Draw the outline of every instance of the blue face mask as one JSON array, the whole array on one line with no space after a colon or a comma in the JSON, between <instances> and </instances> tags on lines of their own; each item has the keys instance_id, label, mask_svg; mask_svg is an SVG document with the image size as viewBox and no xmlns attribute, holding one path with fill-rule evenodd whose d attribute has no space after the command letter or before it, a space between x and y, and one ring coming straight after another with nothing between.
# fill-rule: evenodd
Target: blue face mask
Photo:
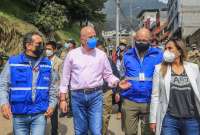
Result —
<instances>
[{"instance_id":1,"label":"blue face mask","mask_svg":"<svg viewBox=\"0 0 200 135\"><path fill-rule=\"evenodd\" d=\"M97 43L97 40L94 36L93 38L89 38L87 41L87 44L88 48L93 49L96 47Z\"/></svg>"}]
</instances>

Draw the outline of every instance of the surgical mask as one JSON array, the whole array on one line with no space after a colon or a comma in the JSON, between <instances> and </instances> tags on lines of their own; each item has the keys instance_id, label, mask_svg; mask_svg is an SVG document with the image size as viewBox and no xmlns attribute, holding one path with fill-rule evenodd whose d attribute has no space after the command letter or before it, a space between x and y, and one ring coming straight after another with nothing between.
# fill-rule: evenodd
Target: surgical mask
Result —
<instances>
[{"instance_id":1,"label":"surgical mask","mask_svg":"<svg viewBox=\"0 0 200 135\"><path fill-rule=\"evenodd\" d=\"M119 47L121 51L125 50L126 47L124 45L120 45Z\"/></svg>"},{"instance_id":2,"label":"surgical mask","mask_svg":"<svg viewBox=\"0 0 200 135\"><path fill-rule=\"evenodd\" d=\"M55 53L51 50L46 50L46 56L49 57L53 55Z\"/></svg>"},{"instance_id":3,"label":"surgical mask","mask_svg":"<svg viewBox=\"0 0 200 135\"><path fill-rule=\"evenodd\" d=\"M167 62L171 63L175 60L176 56L174 53L167 50L165 52L164 50L163 58L165 62Z\"/></svg>"},{"instance_id":4,"label":"surgical mask","mask_svg":"<svg viewBox=\"0 0 200 135\"><path fill-rule=\"evenodd\" d=\"M97 40L94 36L93 38L89 38L87 41L87 44L88 48L93 49L96 47L97 43Z\"/></svg>"},{"instance_id":5,"label":"surgical mask","mask_svg":"<svg viewBox=\"0 0 200 135\"><path fill-rule=\"evenodd\" d=\"M64 43L64 48L69 48L69 44L68 43Z\"/></svg>"},{"instance_id":6,"label":"surgical mask","mask_svg":"<svg viewBox=\"0 0 200 135\"><path fill-rule=\"evenodd\" d=\"M35 51L32 52L38 57L40 57L43 53L43 51L44 49L42 44L39 45L35 47Z\"/></svg>"},{"instance_id":7,"label":"surgical mask","mask_svg":"<svg viewBox=\"0 0 200 135\"><path fill-rule=\"evenodd\" d=\"M149 45L150 47L149 43L137 42L136 40L135 45L135 46L139 52L145 52L147 49L148 51Z\"/></svg>"}]
</instances>

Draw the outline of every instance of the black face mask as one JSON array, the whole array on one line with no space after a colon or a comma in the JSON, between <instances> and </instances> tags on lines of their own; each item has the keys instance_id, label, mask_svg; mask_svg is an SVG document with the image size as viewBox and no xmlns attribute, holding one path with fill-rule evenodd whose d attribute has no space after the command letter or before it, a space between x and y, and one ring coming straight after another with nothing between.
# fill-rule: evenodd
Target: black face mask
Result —
<instances>
[{"instance_id":1,"label":"black face mask","mask_svg":"<svg viewBox=\"0 0 200 135\"><path fill-rule=\"evenodd\" d=\"M145 43L147 44L140 42L135 42L135 46L139 52L145 52L147 49L148 51L149 45L150 47L149 43Z\"/></svg>"},{"instance_id":2,"label":"black face mask","mask_svg":"<svg viewBox=\"0 0 200 135\"><path fill-rule=\"evenodd\" d=\"M40 57L43 53L44 49L42 44L41 44L37 46L36 45L35 51L33 53L38 57Z\"/></svg>"}]
</instances>

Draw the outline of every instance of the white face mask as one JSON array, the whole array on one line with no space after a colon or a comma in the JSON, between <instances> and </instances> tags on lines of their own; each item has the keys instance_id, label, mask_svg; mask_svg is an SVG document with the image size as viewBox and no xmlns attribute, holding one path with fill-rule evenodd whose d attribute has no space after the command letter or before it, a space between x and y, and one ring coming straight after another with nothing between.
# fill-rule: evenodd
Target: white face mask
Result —
<instances>
[{"instance_id":1,"label":"white face mask","mask_svg":"<svg viewBox=\"0 0 200 135\"><path fill-rule=\"evenodd\" d=\"M125 48L125 46L121 45L119 46L120 50L124 50Z\"/></svg>"},{"instance_id":2,"label":"white face mask","mask_svg":"<svg viewBox=\"0 0 200 135\"><path fill-rule=\"evenodd\" d=\"M64 43L64 48L69 48L70 44L69 46L69 43Z\"/></svg>"},{"instance_id":3,"label":"white face mask","mask_svg":"<svg viewBox=\"0 0 200 135\"><path fill-rule=\"evenodd\" d=\"M46 50L46 56L48 57L53 55L54 54L52 50Z\"/></svg>"},{"instance_id":4,"label":"white face mask","mask_svg":"<svg viewBox=\"0 0 200 135\"><path fill-rule=\"evenodd\" d=\"M167 50L165 51L164 52L163 57L165 62L167 62L172 63L175 59L176 57L174 53Z\"/></svg>"}]
</instances>

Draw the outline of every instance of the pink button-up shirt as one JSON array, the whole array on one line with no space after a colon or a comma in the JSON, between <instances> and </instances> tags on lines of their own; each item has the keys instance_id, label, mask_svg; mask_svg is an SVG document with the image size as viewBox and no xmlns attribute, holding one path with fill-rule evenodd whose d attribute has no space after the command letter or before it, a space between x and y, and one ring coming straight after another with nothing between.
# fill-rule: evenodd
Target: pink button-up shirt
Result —
<instances>
[{"instance_id":1,"label":"pink button-up shirt","mask_svg":"<svg viewBox=\"0 0 200 135\"><path fill-rule=\"evenodd\" d=\"M83 47L79 47L69 52L64 61L63 69L63 73L61 78L60 89L60 93L66 93L68 89L68 85L70 84L72 90L82 89L87 88L93 88L98 87L103 85L103 80L107 81L109 85L111 87L115 85L119 82L119 79L112 74L112 70L108 59L105 53L102 51L96 48L90 52L86 52L84 48Z\"/></svg>"}]
</instances>

